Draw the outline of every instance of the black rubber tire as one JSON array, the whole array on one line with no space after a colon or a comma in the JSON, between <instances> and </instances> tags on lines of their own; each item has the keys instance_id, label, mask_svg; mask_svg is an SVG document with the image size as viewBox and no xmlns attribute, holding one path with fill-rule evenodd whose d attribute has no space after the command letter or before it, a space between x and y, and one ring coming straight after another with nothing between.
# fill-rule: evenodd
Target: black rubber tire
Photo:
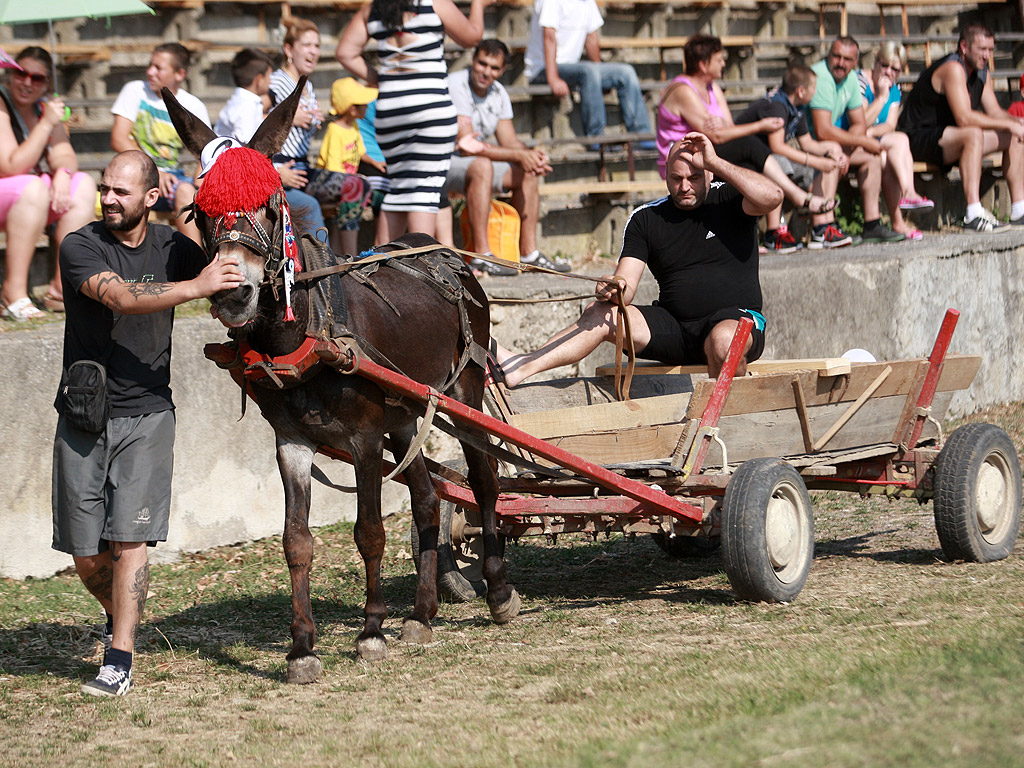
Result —
<instances>
[{"instance_id":1,"label":"black rubber tire","mask_svg":"<svg viewBox=\"0 0 1024 768\"><path fill-rule=\"evenodd\" d=\"M991 424L974 423L962 426L953 432L935 462L934 514L937 533L943 552L949 559L976 562L989 562L1006 558L1012 552L1021 524L1021 474L1019 458L1012 441L1005 431Z\"/></svg>"},{"instance_id":2,"label":"black rubber tire","mask_svg":"<svg viewBox=\"0 0 1024 768\"><path fill-rule=\"evenodd\" d=\"M650 534L658 547L669 556L675 558L691 558L704 559L712 556L719 551L721 543L719 538L710 538L706 536L671 536L663 532Z\"/></svg>"},{"instance_id":3,"label":"black rubber tire","mask_svg":"<svg viewBox=\"0 0 1024 768\"><path fill-rule=\"evenodd\" d=\"M723 562L729 580L738 597L748 601L789 602L796 598L806 581L814 555L814 531L812 506L803 480L792 466L777 458L759 458L742 463L728 484L722 504L721 543Z\"/></svg>"}]
</instances>

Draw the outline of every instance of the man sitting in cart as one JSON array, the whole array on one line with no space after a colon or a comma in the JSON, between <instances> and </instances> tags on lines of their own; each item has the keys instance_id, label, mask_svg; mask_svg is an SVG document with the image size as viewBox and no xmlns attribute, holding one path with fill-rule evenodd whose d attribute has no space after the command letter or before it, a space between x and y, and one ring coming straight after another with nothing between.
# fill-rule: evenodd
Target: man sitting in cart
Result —
<instances>
[{"instance_id":1,"label":"man sitting in cart","mask_svg":"<svg viewBox=\"0 0 1024 768\"><path fill-rule=\"evenodd\" d=\"M750 318L755 324L736 374L744 375L747 362L758 359L764 350L765 326L758 272L758 218L782 203L783 191L763 175L736 166L718 157L708 137L694 131L675 143L669 152L666 181L669 195L635 209L624 230L622 253L614 274L602 277L596 288L597 301L590 304L575 323L552 336L543 346L531 353L515 354L498 346L496 361L508 387L517 385L538 373L582 360L604 341L615 343L619 293L629 315L632 339L637 356L671 365L707 364L709 375L717 378L741 318ZM659 299L651 306L632 305L645 265L649 267L659 286Z\"/></svg>"}]
</instances>

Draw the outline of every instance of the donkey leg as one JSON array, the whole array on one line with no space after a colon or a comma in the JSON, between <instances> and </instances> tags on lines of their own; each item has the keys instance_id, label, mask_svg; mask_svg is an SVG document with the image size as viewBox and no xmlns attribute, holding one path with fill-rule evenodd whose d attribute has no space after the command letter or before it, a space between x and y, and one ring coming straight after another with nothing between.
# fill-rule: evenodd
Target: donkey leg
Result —
<instances>
[{"instance_id":1,"label":"donkey leg","mask_svg":"<svg viewBox=\"0 0 1024 768\"><path fill-rule=\"evenodd\" d=\"M378 434L375 440L363 441L361 445L354 445L352 451L356 475L357 495L357 518L354 531L355 542L364 562L366 581L366 601L364 609L364 629L356 638L357 657L364 661L381 661L387 657L387 645L381 629L387 613L382 593L380 571L385 542L385 533L381 515L382 437Z\"/></svg>"},{"instance_id":2,"label":"donkey leg","mask_svg":"<svg viewBox=\"0 0 1024 768\"><path fill-rule=\"evenodd\" d=\"M493 620L499 624L507 623L518 615L521 605L520 597L516 591L507 581L506 569L498 539L496 517L496 505L498 490L495 461L480 450L464 444L463 448L468 466L468 480L481 511L484 545L484 563L483 570L487 585L487 601Z\"/></svg>"},{"instance_id":3,"label":"donkey leg","mask_svg":"<svg viewBox=\"0 0 1024 768\"><path fill-rule=\"evenodd\" d=\"M288 683L311 683L322 675L322 665L314 653L315 631L310 600L309 577L313 554L313 538L308 527L308 517L310 505L310 474L314 449L311 445L284 441L279 438L277 442L277 458L284 485L285 501L285 521L283 543L291 580L292 594L292 617L291 630L293 645L286 658L288 662L287 679Z\"/></svg>"},{"instance_id":4,"label":"donkey leg","mask_svg":"<svg viewBox=\"0 0 1024 768\"><path fill-rule=\"evenodd\" d=\"M413 519L419 536L420 552L417 587L413 611L403 622L401 638L404 642L424 645L432 641L430 621L437 613L438 603L436 579L437 565L437 544L439 525L439 501L430 475L420 453L403 472L410 494ZM404 457L413 434L398 434L392 432L396 455Z\"/></svg>"}]
</instances>

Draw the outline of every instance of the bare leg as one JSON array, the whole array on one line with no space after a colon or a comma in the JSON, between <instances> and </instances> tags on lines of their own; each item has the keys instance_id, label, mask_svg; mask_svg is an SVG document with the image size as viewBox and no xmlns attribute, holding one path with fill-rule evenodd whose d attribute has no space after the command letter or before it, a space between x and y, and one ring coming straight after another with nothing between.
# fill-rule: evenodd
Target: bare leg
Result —
<instances>
[{"instance_id":1,"label":"bare leg","mask_svg":"<svg viewBox=\"0 0 1024 768\"><path fill-rule=\"evenodd\" d=\"M466 207L475 248L477 253L485 253L491 250L488 235L488 219L490 210L491 192L493 181L493 165L489 159L477 156L469 166L466 177L465 190Z\"/></svg>"},{"instance_id":2,"label":"bare leg","mask_svg":"<svg viewBox=\"0 0 1024 768\"><path fill-rule=\"evenodd\" d=\"M615 342L617 307L606 302L592 302L575 323L554 335L540 348L529 354L513 354L499 347L498 352L498 363L502 366L508 386L516 386L535 374L582 360L604 341ZM641 313L634 307L628 306L634 346L640 352L650 341L650 331Z\"/></svg>"},{"instance_id":3,"label":"bare leg","mask_svg":"<svg viewBox=\"0 0 1024 768\"><path fill-rule=\"evenodd\" d=\"M880 215L879 197L881 192L882 179L881 156L869 153L860 146L850 154L850 165L857 168L858 180L865 222L878 219Z\"/></svg>"},{"instance_id":4,"label":"bare leg","mask_svg":"<svg viewBox=\"0 0 1024 768\"><path fill-rule=\"evenodd\" d=\"M454 247L454 225L451 205L439 209L436 218L435 232L434 236L440 244L450 247Z\"/></svg>"},{"instance_id":5,"label":"bare leg","mask_svg":"<svg viewBox=\"0 0 1024 768\"><path fill-rule=\"evenodd\" d=\"M739 324L737 320L723 320L714 326L711 332L705 341L704 349L708 362L708 375L712 378L716 378L720 372L730 349L733 337ZM752 339L748 337L743 357L739 362L735 373L737 377L746 375L747 362L746 356L752 345Z\"/></svg>"},{"instance_id":6,"label":"bare leg","mask_svg":"<svg viewBox=\"0 0 1024 768\"><path fill-rule=\"evenodd\" d=\"M74 562L76 571L88 591L97 599L108 614L113 614L112 592L113 588L113 569L110 549L97 555L88 557L74 556Z\"/></svg>"},{"instance_id":7,"label":"bare leg","mask_svg":"<svg viewBox=\"0 0 1024 768\"><path fill-rule=\"evenodd\" d=\"M943 151L943 161L949 163L958 162L966 203L968 206L980 202L981 161L983 156L984 130L974 127L947 127L943 132L939 144Z\"/></svg>"},{"instance_id":8,"label":"bare leg","mask_svg":"<svg viewBox=\"0 0 1024 768\"><path fill-rule=\"evenodd\" d=\"M839 173L838 169L830 172L821 172L816 175L812 187L812 191L827 199L834 199L838 191ZM814 215L811 223L815 226L834 222L834 213L830 211L826 213ZM837 143L827 142L828 147L827 151L834 157L843 150Z\"/></svg>"},{"instance_id":9,"label":"bare leg","mask_svg":"<svg viewBox=\"0 0 1024 768\"><path fill-rule=\"evenodd\" d=\"M35 253L36 244L45 229L50 203L49 191L42 179L36 179L27 184L18 200L9 209L7 219L7 249L4 279L0 298L5 306L28 295L28 277L31 261Z\"/></svg>"},{"instance_id":10,"label":"bare leg","mask_svg":"<svg viewBox=\"0 0 1024 768\"><path fill-rule=\"evenodd\" d=\"M187 214L179 214L182 208L193 202L196 190L192 184L187 182L180 182L175 190L174 206L175 210L175 225L177 229L198 244L202 245L201 235L195 221L187 221Z\"/></svg>"},{"instance_id":11,"label":"bare leg","mask_svg":"<svg viewBox=\"0 0 1024 768\"><path fill-rule=\"evenodd\" d=\"M909 233L913 228L905 222L899 204L900 198L903 193L900 181L894 169L892 160L884 150L882 156L882 190L890 216L893 230L905 234Z\"/></svg>"},{"instance_id":12,"label":"bare leg","mask_svg":"<svg viewBox=\"0 0 1024 768\"><path fill-rule=\"evenodd\" d=\"M539 224L539 176L525 173L520 165L512 164L503 181L503 188L512 191L512 205L519 213L521 222L520 243L520 255L526 255L537 249L537 228Z\"/></svg>"},{"instance_id":13,"label":"bare leg","mask_svg":"<svg viewBox=\"0 0 1024 768\"><path fill-rule=\"evenodd\" d=\"M144 610L149 588L149 568L146 542L112 542L110 546L113 575L112 592L112 603L114 622L112 647L124 651L133 652L138 629Z\"/></svg>"},{"instance_id":14,"label":"bare leg","mask_svg":"<svg viewBox=\"0 0 1024 768\"><path fill-rule=\"evenodd\" d=\"M1014 139L1008 131L985 131L983 151L986 154L1000 150L1003 152L1003 172L1009 188L1011 201L1016 203L1024 199L1024 142Z\"/></svg>"}]
</instances>

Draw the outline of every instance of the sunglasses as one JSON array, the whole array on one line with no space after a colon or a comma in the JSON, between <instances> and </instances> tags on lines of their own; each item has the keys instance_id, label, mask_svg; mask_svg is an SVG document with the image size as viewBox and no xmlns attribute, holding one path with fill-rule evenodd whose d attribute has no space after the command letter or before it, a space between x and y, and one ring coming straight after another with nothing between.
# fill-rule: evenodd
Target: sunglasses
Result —
<instances>
[{"instance_id":1,"label":"sunglasses","mask_svg":"<svg viewBox=\"0 0 1024 768\"><path fill-rule=\"evenodd\" d=\"M35 73L30 73L25 71L13 70L12 72L12 76L20 79L29 79L35 84L43 84L48 82L48 76L43 74Z\"/></svg>"}]
</instances>

